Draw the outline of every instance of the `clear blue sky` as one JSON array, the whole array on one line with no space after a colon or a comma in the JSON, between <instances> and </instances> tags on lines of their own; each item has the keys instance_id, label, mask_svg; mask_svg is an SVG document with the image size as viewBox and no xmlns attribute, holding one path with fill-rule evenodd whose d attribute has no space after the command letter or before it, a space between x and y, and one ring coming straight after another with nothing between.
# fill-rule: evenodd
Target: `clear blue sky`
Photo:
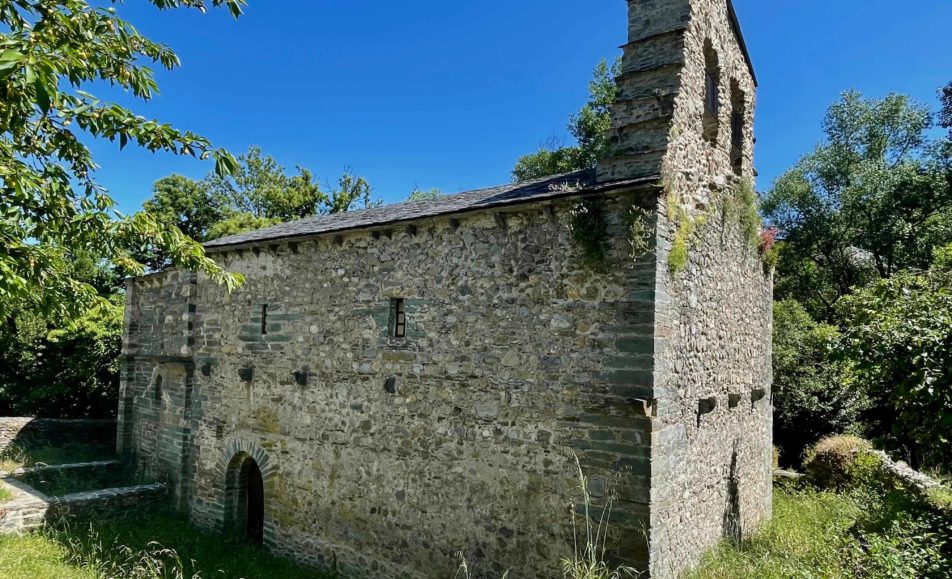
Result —
<instances>
[{"instance_id":1,"label":"clear blue sky","mask_svg":"<svg viewBox=\"0 0 952 579\"><path fill-rule=\"evenodd\" d=\"M348 166L371 182L377 195L389 202L402 200L414 186L451 192L508 182L513 162L551 136L565 136L566 116L583 104L591 71L601 57L613 58L626 37L624 0L520 0L475 2L351 0L250 0L247 14L236 23L220 10L204 16L183 11L159 13L144 1L129 1L117 8L144 33L177 49L184 67L158 76L162 94L151 103L134 105L138 112L198 132L237 153L256 143L288 168L300 164L313 170L323 180L334 180ZM873 96L902 91L935 107L937 89L952 79L952 1L916 0L900 4L890 0L735 0L760 81L756 159L761 190L820 139L820 123L824 110L843 90L855 88ZM211 168L209 164L96 143L92 145L101 168L99 178L126 211L135 211L149 195L153 181L174 172L198 178Z\"/></svg>"}]
</instances>

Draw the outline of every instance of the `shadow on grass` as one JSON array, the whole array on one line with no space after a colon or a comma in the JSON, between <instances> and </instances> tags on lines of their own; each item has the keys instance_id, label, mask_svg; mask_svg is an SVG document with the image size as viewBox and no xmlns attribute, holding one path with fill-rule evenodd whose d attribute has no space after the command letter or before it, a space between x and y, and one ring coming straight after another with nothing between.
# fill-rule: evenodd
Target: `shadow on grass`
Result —
<instances>
[{"instance_id":1,"label":"shadow on grass","mask_svg":"<svg viewBox=\"0 0 952 579\"><path fill-rule=\"evenodd\" d=\"M181 579L213 578L232 579L330 579L334 576L299 566L288 560L275 557L248 543L201 531L192 526L182 517L169 513L161 513L145 519L87 523L70 522L53 525L44 532L45 539L63 548L65 562L74 568L93 571L95 576L103 578Z\"/></svg>"}]
</instances>

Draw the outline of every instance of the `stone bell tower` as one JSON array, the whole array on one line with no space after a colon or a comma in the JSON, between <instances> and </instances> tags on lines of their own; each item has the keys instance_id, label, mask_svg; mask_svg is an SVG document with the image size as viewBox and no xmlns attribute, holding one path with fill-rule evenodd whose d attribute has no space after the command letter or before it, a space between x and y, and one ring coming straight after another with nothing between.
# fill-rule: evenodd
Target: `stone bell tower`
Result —
<instances>
[{"instance_id":1,"label":"stone bell tower","mask_svg":"<svg viewBox=\"0 0 952 579\"><path fill-rule=\"evenodd\" d=\"M756 78L731 0L629 0L628 31L610 134L610 153L596 168L599 183L658 176L658 196L653 212L655 265L651 399L643 401L651 422L649 516L647 527L647 566L652 577L676 577L722 539L744 538L770 516L772 500L772 415L771 400L772 275L761 259L758 224L743 218L755 204L752 131Z\"/></svg>"},{"instance_id":2,"label":"stone bell tower","mask_svg":"<svg viewBox=\"0 0 952 579\"><path fill-rule=\"evenodd\" d=\"M753 140L752 126L756 78L731 0L629 0L628 36L620 75L617 79L618 93L612 116L611 155L598 166L598 180L604 182L661 174L669 178L701 181L736 175L751 177Z\"/></svg>"}]
</instances>

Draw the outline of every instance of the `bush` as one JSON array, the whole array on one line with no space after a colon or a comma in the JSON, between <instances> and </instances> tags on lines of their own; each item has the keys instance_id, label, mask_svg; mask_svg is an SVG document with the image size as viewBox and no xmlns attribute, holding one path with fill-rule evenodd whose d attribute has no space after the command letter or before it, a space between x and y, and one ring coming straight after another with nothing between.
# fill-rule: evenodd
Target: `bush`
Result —
<instances>
[{"instance_id":1,"label":"bush","mask_svg":"<svg viewBox=\"0 0 952 579\"><path fill-rule=\"evenodd\" d=\"M819 487L826 489L841 490L866 486L876 481L879 475L881 460L871 452L873 448L869 442L854 436L835 436L823 439L806 453L805 466L809 480Z\"/></svg>"},{"instance_id":2,"label":"bush","mask_svg":"<svg viewBox=\"0 0 952 579\"><path fill-rule=\"evenodd\" d=\"M118 357L121 351L122 313L120 306L93 309L65 328L49 330L53 323L25 313L8 321L6 327L0 329L0 413L7 415L32 416L55 418L106 418L115 416L118 402L119 370Z\"/></svg>"},{"instance_id":3,"label":"bush","mask_svg":"<svg viewBox=\"0 0 952 579\"><path fill-rule=\"evenodd\" d=\"M952 463L952 371L952 284L952 245L937 251L933 267L927 272L904 272L859 291L844 300L841 310L848 327L840 343L840 356L850 363L858 381L862 383L874 402L874 410L867 417L875 428L873 434L878 447L901 452L914 467L931 466L942 467Z\"/></svg>"},{"instance_id":4,"label":"bush","mask_svg":"<svg viewBox=\"0 0 952 579\"><path fill-rule=\"evenodd\" d=\"M868 405L867 399L852 383L848 364L833 359L832 346L840 338L836 327L818 323L813 320L801 304L792 300L774 303L774 439L781 452L781 461L784 466L798 466L804 450L824 437L848 432L859 433L861 429L857 422L861 413Z\"/></svg>"}]
</instances>

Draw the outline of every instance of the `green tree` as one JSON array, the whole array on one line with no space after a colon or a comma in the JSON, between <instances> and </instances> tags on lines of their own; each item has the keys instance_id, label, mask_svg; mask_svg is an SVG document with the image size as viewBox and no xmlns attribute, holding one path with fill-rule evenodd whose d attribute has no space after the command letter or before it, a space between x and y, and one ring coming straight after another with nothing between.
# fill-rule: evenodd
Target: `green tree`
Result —
<instances>
[{"instance_id":1,"label":"green tree","mask_svg":"<svg viewBox=\"0 0 952 579\"><path fill-rule=\"evenodd\" d=\"M88 257L78 256L69 275L97 288L103 301L68 320L30 310L24 310L6 318L0 326L0 414L7 415L63 418L108 417L115 415L118 398L122 324L122 300L114 270Z\"/></svg>"},{"instance_id":2,"label":"green tree","mask_svg":"<svg viewBox=\"0 0 952 579\"><path fill-rule=\"evenodd\" d=\"M406 201L436 200L446 195L445 192L438 188L433 188L428 190L424 190L416 186L411 192Z\"/></svg>"},{"instance_id":3,"label":"green tree","mask_svg":"<svg viewBox=\"0 0 952 579\"><path fill-rule=\"evenodd\" d=\"M952 237L952 190L946 177L944 152L926 136L932 124L928 109L898 94L878 100L865 98L851 91L829 109L824 123L825 141L777 180L761 205L769 221L781 229L782 241L777 281L777 297L798 299L819 320L833 320L837 302L856 288L911 267L927 268L933 248Z\"/></svg>"},{"instance_id":4,"label":"green tree","mask_svg":"<svg viewBox=\"0 0 952 579\"><path fill-rule=\"evenodd\" d=\"M589 84L589 97L585 105L571 117L567 128L576 141L574 146L561 146L556 140L545 144L537 152L520 157L513 171L514 181L521 181L581 170L594 167L597 161L605 155L607 147L607 134L611 126L611 107L615 100L617 92L615 78L620 72L620 59L610 66L605 59L599 63Z\"/></svg>"},{"instance_id":5,"label":"green tree","mask_svg":"<svg viewBox=\"0 0 952 579\"><path fill-rule=\"evenodd\" d=\"M781 451L781 459L785 465L798 466L805 449L827 436L836 434L855 433L859 429L858 420L869 403L862 391L854 386L847 362L831 360L831 351L841 335L835 326L815 322L799 302L788 300L774 303L774 336L773 359L774 381L774 441Z\"/></svg>"},{"instance_id":6,"label":"green tree","mask_svg":"<svg viewBox=\"0 0 952 579\"><path fill-rule=\"evenodd\" d=\"M310 170L299 167L292 176L272 156L264 155L259 147L252 146L247 153L239 156L235 170L224 176L212 172L199 182L175 175L162 179L155 184L152 197L144 203L144 212L161 224L176 227L183 233L200 242L268 227L281 223L316 215L337 213L378 204L367 181L348 170L340 178L336 187L329 187L330 193L323 192ZM160 269L172 263L155 245L138 245L133 252L154 269Z\"/></svg>"},{"instance_id":7,"label":"green tree","mask_svg":"<svg viewBox=\"0 0 952 579\"><path fill-rule=\"evenodd\" d=\"M210 196L203 181L196 181L180 175L172 175L161 179L154 184L152 197L143 204L143 211L158 223L165 227L175 227L189 238L199 242L207 241L214 226L225 219L225 208L221 199ZM133 257L152 271L157 271L172 265L168 254L148 239L135 239L128 249Z\"/></svg>"},{"instance_id":8,"label":"green tree","mask_svg":"<svg viewBox=\"0 0 952 579\"><path fill-rule=\"evenodd\" d=\"M875 283L844 299L840 305L847 328L841 341L841 355L853 365L857 380L871 396L875 404L868 417L881 446L903 451L914 465L945 466L952 464L952 328L952 244L936 250L933 266L927 271L908 270Z\"/></svg>"},{"instance_id":9,"label":"green tree","mask_svg":"<svg viewBox=\"0 0 952 579\"><path fill-rule=\"evenodd\" d=\"M131 272L143 272L144 266L133 259L127 248L142 238L164 249L174 262L186 268L203 270L214 279L234 287L241 277L228 274L205 256L200 246L176 229L164 227L145 213L125 218L114 213L114 203L94 178L95 161L80 135L116 141L121 149L131 143L149 150L214 159L217 172L224 174L234 168L234 159L202 137L138 115L122 105L102 101L89 93L99 82L119 86L141 100L149 100L158 88L148 62L172 70L180 64L173 50L142 36L131 24L117 16L115 6L99 7L82 0L0 0L0 163L0 319L6 319L12 311L30 307L64 315L74 314L99 297L95 288L71 275L68 259L71 251L91 252ZM204 0L149 0L160 9L186 7L205 10ZM235 17L240 16L244 0L210 0L209 5L227 7Z\"/></svg>"},{"instance_id":10,"label":"green tree","mask_svg":"<svg viewBox=\"0 0 952 579\"><path fill-rule=\"evenodd\" d=\"M949 139L952 140L952 82L951 82L940 90L940 98L942 106L939 117L939 123L941 127L949 129Z\"/></svg>"},{"instance_id":11,"label":"green tree","mask_svg":"<svg viewBox=\"0 0 952 579\"><path fill-rule=\"evenodd\" d=\"M144 210L155 218L159 223L176 226L184 234L197 241L205 241L212 226L223 219L226 208L223 199L210 194L204 183L179 175L172 175L158 180L153 186L153 196L143 204Z\"/></svg>"},{"instance_id":12,"label":"green tree","mask_svg":"<svg viewBox=\"0 0 952 579\"><path fill-rule=\"evenodd\" d=\"M208 240L211 240L247 232L267 228L282 223L279 218L260 217L248 212L238 212L230 214L227 218L214 224L209 230Z\"/></svg>"},{"instance_id":13,"label":"green tree","mask_svg":"<svg viewBox=\"0 0 952 579\"><path fill-rule=\"evenodd\" d=\"M221 176L214 174L208 176L204 185L210 198L223 205L230 213L246 213L256 218L265 218L284 222L318 214L322 205L329 200L315 181L311 172L299 167L296 175L288 176L284 168L273 157L263 155L260 147L252 146L247 153L238 157L238 168L229 175Z\"/></svg>"},{"instance_id":14,"label":"green tree","mask_svg":"<svg viewBox=\"0 0 952 579\"><path fill-rule=\"evenodd\" d=\"M355 175L350 169L346 169L338 181L338 185L331 188L330 198L325 202L322 213L332 214L341 213L353 210L380 206L382 202L373 198L372 189L368 182L363 178Z\"/></svg>"}]
</instances>

